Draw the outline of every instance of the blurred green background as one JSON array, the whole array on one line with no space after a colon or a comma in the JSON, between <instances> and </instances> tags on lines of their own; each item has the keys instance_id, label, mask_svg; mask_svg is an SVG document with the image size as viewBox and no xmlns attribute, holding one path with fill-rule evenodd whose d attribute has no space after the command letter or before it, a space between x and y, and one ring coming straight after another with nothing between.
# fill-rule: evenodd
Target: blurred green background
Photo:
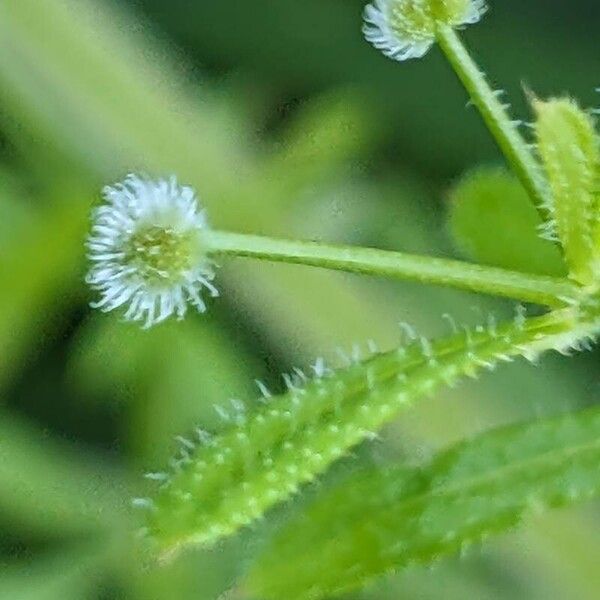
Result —
<instances>
[{"instance_id":1,"label":"blurred green background","mask_svg":"<svg viewBox=\"0 0 600 600\"><path fill-rule=\"evenodd\" d=\"M163 569L145 569L136 558L127 534L135 522L128 499L144 494L143 470L160 470L174 450L173 436L198 424L219 427L213 404L256 395L255 377L277 390L283 387L278 374L322 356L335 363L337 350L373 340L383 349L399 342L399 321L408 321L428 336L448 331L442 313L473 324L489 311L510 315L511 305L466 294L297 267L225 260L217 277L222 294L206 314L144 332L88 308L83 243L90 206L99 200L99 189L133 170L160 175L173 174L195 186L215 225L243 231L334 241L459 257L447 229L448 189L465 170L478 164L501 164L501 158L447 65L435 49L424 59L398 65L371 49L360 36L362 0L0 0L0 399L0 599L214 599L233 586L274 526L302 504L303 498L273 512L265 522L213 550L193 552ZM597 504L537 517L520 530L430 569L414 567L350 597L358 599L594 599L600 597L600 512ZM597 402L600 380L596 352L571 358L546 357L536 369L520 363L422 402L324 480L360 462L419 461L450 442L505 422L555 413ZM494 84L508 90L517 116L530 118L521 93L523 83L541 96L569 91L588 107L598 104L600 6L592 0L493 1L490 14L464 36ZM494 236L496 223L481 221L482 234Z\"/></svg>"}]
</instances>

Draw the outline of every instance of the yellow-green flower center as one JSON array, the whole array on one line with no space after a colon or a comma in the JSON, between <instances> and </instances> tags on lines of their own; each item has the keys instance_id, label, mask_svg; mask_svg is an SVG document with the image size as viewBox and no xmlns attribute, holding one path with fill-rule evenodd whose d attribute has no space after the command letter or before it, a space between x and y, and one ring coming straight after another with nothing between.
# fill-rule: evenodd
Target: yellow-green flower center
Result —
<instances>
[{"instance_id":1,"label":"yellow-green flower center","mask_svg":"<svg viewBox=\"0 0 600 600\"><path fill-rule=\"evenodd\" d=\"M193 231L181 232L169 227L150 226L141 229L132 234L127 243L126 257L128 262L136 267L138 273L146 280L164 283L177 281L183 273L193 267L198 257L198 243Z\"/></svg>"},{"instance_id":2,"label":"yellow-green flower center","mask_svg":"<svg viewBox=\"0 0 600 600\"><path fill-rule=\"evenodd\" d=\"M433 17L435 20L452 26L461 23L469 11L469 5L471 4L471 0L431 0L427 3L430 4Z\"/></svg>"},{"instance_id":3,"label":"yellow-green flower center","mask_svg":"<svg viewBox=\"0 0 600 600\"><path fill-rule=\"evenodd\" d=\"M389 17L392 29L401 37L416 41L423 41L430 40L435 37L435 30L437 22L453 26L462 22L469 10L470 0L397 0L392 3Z\"/></svg>"}]
</instances>

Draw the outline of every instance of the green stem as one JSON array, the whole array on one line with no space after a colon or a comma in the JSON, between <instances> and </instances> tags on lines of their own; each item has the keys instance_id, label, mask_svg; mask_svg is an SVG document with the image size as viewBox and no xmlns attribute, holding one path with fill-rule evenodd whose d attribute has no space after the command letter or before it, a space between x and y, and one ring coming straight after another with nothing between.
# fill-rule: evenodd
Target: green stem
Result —
<instances>
[{"instance_id":1,"label":"green stem","mask_svg":"<svg viewBox=\"0 0 600 600\"><path fill-rule=\"evenodd\" d=\"M547 191L538 163L507 112L505 107L499 100L497 94L492 89L461 41L457 33L449 25L437 24L437 41L468 93L473 102L506 158L532 199L538 211L544 220L548 219Z\"/></svg>"},{"instance_id":2,"label":"green stem","mask_svg":"<svg viewBox=\"0 0 600 600\"><path fill-rule=\"evenodd\" d=\"M565 279L519 273L502 269L463 262L368 248L322 244L315 242L280 239L221 231L207 230L203 235L203 242L210 256L225 255L263 259L271 261L306 265L357 273L384 276L447 286L470 291L507 297L522 301L555 307L563 306L578 295L579 287Z\"/></svg>"}]
</instances>

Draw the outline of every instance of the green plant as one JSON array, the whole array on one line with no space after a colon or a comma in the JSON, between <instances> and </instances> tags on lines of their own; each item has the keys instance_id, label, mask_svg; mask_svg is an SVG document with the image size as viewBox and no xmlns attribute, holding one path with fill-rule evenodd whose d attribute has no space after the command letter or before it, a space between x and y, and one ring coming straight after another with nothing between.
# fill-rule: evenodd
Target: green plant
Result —
<instances>
[{"instance_id":1,"label":"green plant","mask_svg":"<svg viewBox=\"0 0 600 600\"><path fill-rule=\"evenodd\" d=\"M219 256L240 256L421 281L502 296L538 305L546 312L530 318L522 307L507 323L489 322L433 342L407 329L407 342L396 350L348 360L347 366L333 370L317 359L310 374L298 370L286 377L287 393L275 397L262 387L263 397L251 405L233 401L230 409L218 409L226 423L213 435L198 429L195 439L180 438L182 448L169 473L149 473L147 478L159 481L160 489L150 498L139 498L134 503L148 510L146 533L163 559L192 544L210 545L254 521L314 478L422 396L518 355L533 360L548 349L566 352L588 346L600 328L598 261L600 252L597 179L599 170L598 138L592 117L570 100L533 101L536 114L534 126L538 152L534 152L460 42L454 27L480 19L484 3L466 0L382 0L367 11L367 37L390 56L401 60L422 56L437 40L541 217L545 254L556 254L555 240L563 253L566 277L369 249L264 237L196 227L192 253L203 267L201 283L213 291L211 262ZM315 598L352 587L411 560L426 561L494 531L500 531L516 523L528 508L572 502L596 494L600 486L596 467L600 459L597 412L592 412L487 435L441 457L425 468L362 476L345 484L350 489L367 487L369 494L351 495L345 511L333 518L340 500L323 499L306 515L310 525L286 536L284 553L279 542L252 570L246 587L260 595ZM108 295L109 309L128 303L134 320L146 314L148 326L176 312L183 317L184 302L170 294L190 265L181 270L181 252L189 251L188 240L173 222L160 222L128 249L99 257L116 263L115 271L95 273L92 282ZM277 561L307 549L313 525L339 532L350 522L342 553L323 548L327 569L313 569L309 578L294 580ZM152 267L153 296L136 295L149 280L146 273L118 288L102 287L102 280L139 267ZM489 175L468 183L483 194L486 188L519 187L504 173L497 182ZM449 468L465 460L465 472L453 482ZM373 551L368 557L353 550L367 539ZM440 498L460 508L453 512L439 509ZM128 197L134 210L148 191ZM423 515L435 522L432 532L423 529ZM461 186L455 192L459 203L466 193ZM489 509L477 515L472 505ZM158 266L147 257L166 259ZM141 216L133 210L131 224ZM139 254L134 265L131 247ZM348 496L344 487L337 498ZM204 305L188 290L198 306Z\"/></svg>"}]
</instances>

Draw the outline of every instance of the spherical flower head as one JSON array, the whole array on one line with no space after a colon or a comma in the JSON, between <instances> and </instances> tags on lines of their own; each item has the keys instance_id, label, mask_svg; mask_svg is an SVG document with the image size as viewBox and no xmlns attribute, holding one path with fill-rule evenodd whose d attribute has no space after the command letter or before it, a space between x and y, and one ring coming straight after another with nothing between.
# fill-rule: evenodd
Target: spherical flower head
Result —
<instances>
[{"instance_id":1,"label":"spherical flower head","mask_svg":"<svg viewBox=\"0 0 600 600\"><path fill-rule=\"evenodd\" d=\"M201 232L207 228L205 212L199 209L194 190L189 186L179 186L175 178L155 181L134 175L128 175L124 181L103 189L104 204L92 212L92 232L87 241L88 255L92 265L86 280L101 295L99 300L91 305L106 312L123 307L125 320L143 321L145 329L174 315L182 319L189 303L200 312L207 310L201 294L204 287L213 297L219 294L211 282L214 277L213 265L203 248Z\"/></svg>"},{"instance_id":2,"label":"spherical flower head","mask_svg":"<svg viewBox=\"0 0 600 600\"><path fill-rule=\"evenodd\" d=\"M413 58L419 58L425 55L435 41L437 24L444 24L454 28L478 22L486 10L485 0L376 0L365 8L363 32L368 42L394 60L402 61Z\"/></svg>"}]
</instances>

